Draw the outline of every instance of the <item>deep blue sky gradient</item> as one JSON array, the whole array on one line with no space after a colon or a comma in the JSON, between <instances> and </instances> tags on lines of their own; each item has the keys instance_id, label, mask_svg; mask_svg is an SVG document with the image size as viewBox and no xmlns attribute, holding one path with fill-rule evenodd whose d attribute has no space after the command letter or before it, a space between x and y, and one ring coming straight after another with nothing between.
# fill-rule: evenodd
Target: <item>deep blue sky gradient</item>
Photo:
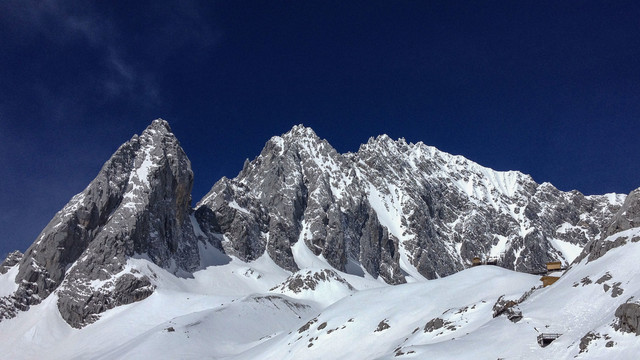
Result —
<instances>
[{"instance_id":1,"label":"deep blue sky gradient","mask_svg":"<svg viewBox=\"0 0 640 360\"><path fill-rule=\"evenodd\" d=\"M518 170L532 175L537 182L549 181L562 190L576 189L586 194L626 193L640 186L640 5L635 1L597 2L515 1L493 2L417 1L285 1L277 2L215 1L86 1L82 2L2 0L0 8L0 256L16 248L24 251L58 210L89 183L116 148L159 116L168 120L192 162L195 175L194 205L221 176L233 177L241 170L245 158L254 159L270 136L282 134L299 122L311 127L341 152L354 151L370 137L382 134L419 141L498 170Z\"/></svg>"}]
</instances>

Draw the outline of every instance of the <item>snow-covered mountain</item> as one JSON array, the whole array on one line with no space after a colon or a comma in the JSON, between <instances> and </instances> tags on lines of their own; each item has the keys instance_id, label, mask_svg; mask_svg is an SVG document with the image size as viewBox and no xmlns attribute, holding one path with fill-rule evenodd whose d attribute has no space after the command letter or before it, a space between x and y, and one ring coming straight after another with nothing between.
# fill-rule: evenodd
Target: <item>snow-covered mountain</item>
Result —
<instances>
[{"instance_id":1,"label":"snow-covered mountain","mask_svg":"<svg viewBox=\"0 0 640 360\"><path fill-rule=\"evenodd\" d=\"M371 275L393 284L403 283L408 279L433 279L452 274L468 267L474 257L496 257L500 266L521 271L543 270L546 262L558 260L568 264L576 257L586 243L596 238L624 201L624 195L585 196L578 192L562 192L548 183L538 184L529 176L516 171L500 172L483 167L460 156L453 156L423 144L408 144L402 139L394 141L385 135L370 140L355 153L340 154L308 128L296 125L289 133L269 140L261 154L251 162L246 162L242 172L234 179L222 178L196 206L196 216L210 239L230 254L246 261L256 259L266 251L277 264L291 272L298 269L294 256L297 247L305 245L335 268L344 271L360 266Z\"/></svg>"},{"instance_id":2,"label":"snow-covered mountain","mask_svg":"<svg viewBox=\"0 0 640 360\"><path fill-rule=\"evenodd\" d=\"M495 171L428 146L382 136L371 139L355 153L340 154L308 128L297 126L287 133L269 140L259 157L247 163L235 179L220 179L206 196L191 209L192 172L189 161L166 121L156 120L142 133L120 147L88 187L58 212L24 255L12 252L0 266L0 359L86 359L207 358L242 359L533 358L633 358L640 348L640 282L636 263L640 250L640 189L625 195L584 196L578 192L561 192L548 183L538 184L523 173ZM571 266L554 285L542 288L538 273L553 259ZM562 334L547 347L538 346L539 334ZM473 257L496 260L498 266L470 266Z\"/></svg>"}]
</instances>

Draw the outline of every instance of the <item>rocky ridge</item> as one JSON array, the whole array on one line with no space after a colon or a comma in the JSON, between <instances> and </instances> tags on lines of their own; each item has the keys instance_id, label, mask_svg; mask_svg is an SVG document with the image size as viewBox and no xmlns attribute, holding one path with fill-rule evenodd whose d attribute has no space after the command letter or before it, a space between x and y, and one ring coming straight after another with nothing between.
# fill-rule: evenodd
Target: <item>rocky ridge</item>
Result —
<instances>
[{"instance_id":1,"label":"rocky ridge","mask_svg":"<svg viewBox=\"0 0 640 360\"><path fill-rule=\"evenodd\" d=\"M282 267L291 271L299 269L290 248L299 241L339 270L345 271L350 260L360 264L370 274L392 284L403 283L406 275L431 279L452 274L467 267L473 257L496 257L500 266L521 271L540 271L548 261L559 260L569 264L585 244L597 238L624 201L625 195L585 196L577 191L562 192L548 183L538 184L529 176L516 171L500 172L483 167L460 156L453 156L421 143L411 144L402 139L395 141L384 135L371 139L355 153L340 154L310 129L300 125L283 135L270 139L259 156L247 163L235 179L222 178L196 206L196 216L201 222L212 223L209 219L218 220L213 226L203 225L212 241L218 241L227 253L248 261L261 256L265 251Z\"/></svg>"},{"instance_id":2,"label":"rocky ridge","mask_svg":"<svg viewBox=\"0 0 640 360\"><path fill-rule=\"evenodd\" d=\"M601 236L593 239L586 245L580 255L573 261L577 263L586 258L589 262L598 259L612 249L622 246L629 242L639 242L640 238L631 230L640 226L640 188L634 190L626 197L624 202L617 212L606 225ZM630 232L630 236L626 236L626 232Z\"/></svg>"},{"instance_id":3,"label":"rocky ridge","mask_svg":"<svg viewBox=\"0 0 640 360\"><path fill-rule=\"evenodd\" d=\"M199 261L197 242L190 218L190 207L193 176L189 161L165 120L155 120L140 136L136 135L117 150L86 189L77 195L52 219L18 263L19 271L15 281L20 285L15 294L3 298L0 307L0 316L9 317L15 314L15 309L26 310L32 305L37 304L57 289L59 311L65 320L74 327L80 327L97 320L98 314L110 308L142 299L152 293L153 286L147 277L140 277L126 266L127 259L136 256L143 256L179 275L187 275L198 267Z\"/></svg>"},{"instance_id":4,"label":"rocky ridge","mask_svg":"<svg viewBox=\"0 0 640 360\"><path fill-rule=\"evenodd\" d=\"M78 328L97 320L103 311L146 298L155 290L154 279L127 264L130 258L145 258L179 276L190 276L200 265L199 242L204 242L244 261L251 261L267 254L279 267L295 273L299 268L294 249L303 245L338 271L359 275L365 272L390 284L404 283L408 277L432 279L452 274L468 266L472 257L497 257L502 267L524 271L537 271L550 259L571 263L573 251L595 241L620 208L626 196L617 195L585 196L578 192L561 192L549 183L537 184L530 176L514 171L500 172L485 168L460 156L453 156L421 143L411 144L402 139L395 141L385 135L372 138L355 153L340 154L310 129L300 125L283 135L270 139L257 159L247 161L236 179L221 178L193 210L191 204L192 173L189 161L166 121L157 119L142 133L120 147L88 187L58 212L23 256L14 253L0 267L4 271L18 265L17 291L0 299L0 318L10 318L56 292L61 316L71 325Z\"/></svg>"}]
</instances>

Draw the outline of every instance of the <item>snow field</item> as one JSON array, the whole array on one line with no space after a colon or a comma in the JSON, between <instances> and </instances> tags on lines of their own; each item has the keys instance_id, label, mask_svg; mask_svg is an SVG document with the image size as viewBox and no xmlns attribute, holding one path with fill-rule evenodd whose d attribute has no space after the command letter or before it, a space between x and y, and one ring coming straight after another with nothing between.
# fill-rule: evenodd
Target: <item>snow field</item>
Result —
<instances>
[{"instance_id":1,"label":"snow field","mask_svg":"<svg viewBox=\"0 0 640 360\"><path fill-rule=\"evenodd\" d=\"M573 359L634 359L640 344L637 336L613 330L615 309L629 299L640 297L640 280L636 277L640 243L629 240L640 236L640 227L614 235L610 242L621 236L628 238L627 244L611 250L599 259L574 264L554 285L538 289L516 307L524 317L514 324L504 316L493 317L493 306L501 295L514 301L531 289L540 285L539 277L490 266L474 267L441 279L390 286L373 279L330 269L300 241L293 250L298 265L313 265L294 274L281 270L267 255L249 263L230 258L195 273L193 278L180 278L142 258L129 260L126 269L135 269L150 277L158 289L143 301L106 311L97 322L80 330L70 328L58 314L55 293L40 304L12 319L0 322L0 359L149 359L200 359L204 358L232 360L259 359L472 359ZM295 275L312 275L325 270L337 275L318 282L314 290L306 288L299 292L277 289ZM559 333L563 335L545 348L538 346L536 337L541 333ZM588 345L587 352L580 353L580 341L589 331L599 336ZM13 269L0 277L0 290L5 291L12 276ZM356 289L351 289L338 278L344 279Z\"/></svg>"}]
</instances>

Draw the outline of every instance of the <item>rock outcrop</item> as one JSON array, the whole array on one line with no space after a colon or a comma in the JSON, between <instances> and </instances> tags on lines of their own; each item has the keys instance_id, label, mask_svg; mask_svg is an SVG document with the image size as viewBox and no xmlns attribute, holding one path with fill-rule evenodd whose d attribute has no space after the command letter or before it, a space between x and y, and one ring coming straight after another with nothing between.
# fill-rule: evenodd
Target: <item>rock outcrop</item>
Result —
<instances>
[{"instance_id":1,"label":"rock outcrop","mask_svg":"<svg viewBox=\"0 0 640 360\"><path fill-rule=\"evenodd\" d=\"M0 274L4 274L12 267L18 263L19 263L23 256L23 254L19 251L15 251L7 255L6 259L0 264Z\"/></svg>"},{"instance_id":2,"label":"rock outcrop","mask_svg":"<svg viewBox=\"0 0 640 360\"><path fill-rule=\"evenodd\" d=\"M335 282L342 285L348 290L355 291L355 289L343 278L333 270L328 269L324 269L319 271L313 271L309 270L304 273L295 273L288 278L285 282L271 289L270 291L274 291L299 293L303 291L314 291L321 283Z\"/></svg>"},{"instance_id":3,"label":"rock outcrop","mask_svg":"<svg viewBox=\"0 0 640 360\"><path fill-rule=\"evenodd\" d=\"M218 241L227 253L248 261L261 256L265 251L282 267L291 271L298 269L291 247L301 241L315 254L322 257L338 270L345 271L348 264L357 263L370 274L392 284L403 283L407 274L431 279L452 274L465 268L475 256L485 257L496 256L500 266L523 271L539 271L551 260L572 261L562 250L568 246L579 248L597 237L621 206L624 195L585 196L576 191L562 192L548 183L538 184L527 175L514 171L500 172L485 168L460 156L453 156L421 143L411 145L402 139L394 141L385 135L370 139L357 153L340 154L308 128L297 126L287 133L270 139L259 156L245 166L235 179L221 179L197 205L196 216L212 242Z\"/></svg>"},{"instance_id":4,"label":"rock outcrop","mask_svg":"<svg viewBox=\"0 0 640 360\"><path fill-rule=\"evenodd\" d=\"M625 230L640 226L640 188L634 190L626 197L625 201L619 211L616 213L606 231L605 236L609 236Z\"/></svg>"},{"instance_id":5,"label":"rock outcrop","mask_svg":"<svg viewBox=\"0 0 640 360\"><path fill-rule=\"evenodd\" d=\"M599 238L607 223L609 232L638 224L637 193L626 198L619 195L585 196L576 191L562 192L548 183L538 184L531 177L515 171L501 172L488 169L460 156L453 156L421 143L413 144L401 139L394 141L385 135L372 138L355 153L340 154L310 129L300 125L283 135L270 138L258 158L246 162L236 179L221 178L195 208L191 208L192 173L189 161L166 121L157 119L140 135L123 144L105 164L95 179L56 214L25 254L13 253L0 267L0 272L19 265L16 281L18 289L11 295L0 298L0 319L12 317L56 292L61 315L71 326L80 327L95 321L107 309L144 299L155 291L154 280L128 264L131 259L144 258L179 276L189 276L201 265L198 242L203 241L241 260L250 261L266 255L282 268L294 272L298 270L301 253L319 257L335 269L356 275L368 274L394 285L405 282L407 276L432 279L456 273L468 266L473 257L495 257L499 266L522 271L539 271L548 260L572 261L566 248L578 248Z\"/></svg>"},{"instance_id":6,"label":"rock outcrop","mask_svg":"<svg viewBox=\"0 0 640 360\"><path fill-rule=\"evenodd\" d=\"M605 226L605 231L602 232L601 236L594 239L587 244L579 256L575 259L574 263L581 262L585 257L589 261L593 261L603 256L610 250L621 246L629 242L636 242L640 241L640 237L634 236L631 237L623 235L625 231L636 227L640 227L640 188L634 190L626 197L624 202L621 207L617 212Z\"/></svg>"},{"instance_id":7,"label":"rock outcrop","mask_svg":"<svg viewBox=\"0 0 640 360\"><path fill-rule=\"evenodd\" d=\"M640 304L632 302L628 302L623 304L622 304L616 309L615 314L617 321L614 325L614 329L634 334L637 336L640 335Z\"/></svg>"},{"instance_id":8,"label":"rock outcrop","mask_svg":"<svg viewBox=\"0 0 640 360\"><path fill-rule=\"evenodd\" d=\"M75 328L97 320L97 314L115 306L139 300L147 296L154 290L148 278L129 272L125 268L128 259L135 256L144 257L178 275L187 275L199 265L197 241L190 217L193 176L188 159L165 120L155 120L142 134L123 144L105 164L98 175L83 192L73 197L63 209L58 212L22 257L16 281L20 286L15 294L4 301L23 311L40 302L54 291L58 291L58 306L63 318Z\"/></svg>"}]
</instances>

